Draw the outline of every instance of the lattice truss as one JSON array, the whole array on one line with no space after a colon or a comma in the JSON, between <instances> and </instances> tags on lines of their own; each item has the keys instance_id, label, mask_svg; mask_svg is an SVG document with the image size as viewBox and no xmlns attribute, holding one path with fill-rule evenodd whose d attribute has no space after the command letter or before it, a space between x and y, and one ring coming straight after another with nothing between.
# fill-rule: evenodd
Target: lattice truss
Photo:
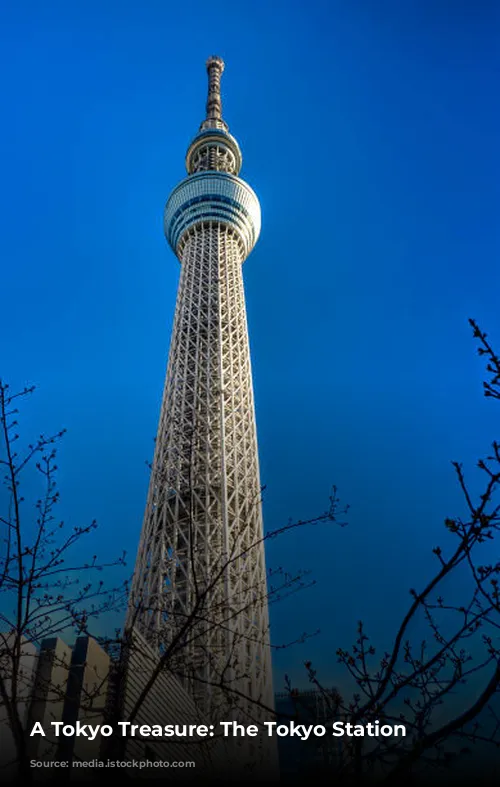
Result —
<instances>
[{"instance_id":1,"label":"lattice truss","mask_svg":"<svg viewBox=\"0 0 500 787\"><path fill-rule=\"evenodd\" d=\"M205 709L222 717L233 700L253 718L259 715L255 704L243 702L241 694L273 706L260 484L249 347L242 276L243 249L240 238L229 226L211 221L196 225L185 234L178 252L182 266L169 360L145 517L134 578L129 617L150 641L156 641L162 650L171 647L172 664ZM237 692L215 690L222 685Z\"/></svg>"},{"instance_id":2,"label":"lattice truss","mask_svg":"<svg viewBox=\"0 0 500 787\"><path fill-rule=\"evenodd\" d=\"M235 155L232 151L225 146L214 144L207 144L199 148L194 154L191 162L190 171L193 173L204 171L222 171L237 174L238 168Z\"/></svg>"}]
</instances>

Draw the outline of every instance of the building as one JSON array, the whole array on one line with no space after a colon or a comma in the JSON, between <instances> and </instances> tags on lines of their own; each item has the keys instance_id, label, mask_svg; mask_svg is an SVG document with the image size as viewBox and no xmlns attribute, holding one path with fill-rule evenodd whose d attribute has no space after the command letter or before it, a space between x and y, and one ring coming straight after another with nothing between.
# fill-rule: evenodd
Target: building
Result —
<instances>
[{"instance_id":1,"label":"building","mask_svg":"<svg viewBox=\"0 0 500 787\"><path fill-rule=\"evenodd\" d=\"M239 176L242 160L240 148L222 117L220 81L224 66L222 59L213 56L207 61L208 87L206 115L186 154L187 177L173 190L166 205L164 223L166 238L181 264L180 277L171 344L148 495L127 620L158 652L169 653L168 663L210 720L233 718L261 721L264 707L273 709L267 594L259 470L250 359L242 273L242 265L256 243L260 230L260 205L254 192Z\"/></svg>"},{"instance_id":2,"label":"building","mask_svg":"<svg viewBox=\"0 0 500 787\"><path fill-rule=\"evenodd\" d=\"M170 671L159 671L153 688L148 691L148 684L158 667L158 654L138 632L134 631L129 641L123 645L112 683L109 707L116 720L127 720L132 719L138 725L201 724L205 722L192 697ZM109 745L102 748L102 756L130 760L192 761L197 769L206 775L212 772L222 760L224 752L219 755L220 746L212 739L191 738L186 745L186 739L166 738L150 738L130 737L118 739L118 747L114 747L115 741L108 739ZM138 777L138 772L130 768L128 776ZM140 702L144 690L146 694L145 700ZM139 775L145 775L142 770Z\"/></svg>"},{"instance_id":3,"label":"building","mask_svg":"<svg viewBox=\"0 0 500 787\"><path fill-rule=\"evenodd\" d=\"M24 636L17 637L14 632L0 633L0 675L3 690L15 708L20 726L24 729L28 722L33 686L35 679L37 667L37 650ZM17 751L15 729L7 705L1 695L0 702L0 770L2 774L2 779L6 782L11 779L16 772L17 762Z\"/></svg>"},{"instance_id":4,"label":"building","mask_svg":"<svg viewBox=\"0 0 500 787\"><path fill-rule=\"evenodd\" d=\"M57 736L54 729L53 722L73 725L77 721L94 724L104 723L108 712L109 680L111 673L109 656L95 640L87 636L79 637L72 648L68 646L57 636L42 640L38 651L34 644L12 633L8 635L0 634L0 639L4 644L5 652L0 660L0 670L9 700L12 695L12 680L16 643L20 643L21 650L17 678L17 703L19 718L26 745L25 758L48 762L64 760L70 763L94 758L99 755L102 741L98 736L91 745L85 738ZM15 780L20 766L19 749L15 744L12 732L12 722L8 717L6 705L2 703L0 707L1 737L0 765L6 781ZM35 772L37 778L50 776L50 768ZM35 724L43 731L30 736Z\"/></svg>"},{"instance_id":5,"label":"building","mask_svg":"<svg viewBox=\"0 0 500 787\"><path fill-rule=\"evenodd\" d=\"M72 649L58 637L44 639L41 644L31 699L28 728L39 722L45 731L45 737L36 736L29 739L30 751L31 756L41 760L52 760L58 755L59 739L55 737L51 724L63 720L64 707L67 696L67 688L72 656Z\"/></svg>"},{"instance_id":6,"label":"building","mask_svg":"<svg viewBox=\"0 0 500 787\"><path fill-rule=\"evenodd\" d=\"M112 674L110 657L94 638L86 636L78 637L73 648L62 721L66 724L74 726L77 721L95 726L105 724L107 719L109 685ZM81 737L61 739L60 752L63 759L84 761L91 760L99 755L103 739L99 734L94 740Z\"/></svg>"}]
</instances>

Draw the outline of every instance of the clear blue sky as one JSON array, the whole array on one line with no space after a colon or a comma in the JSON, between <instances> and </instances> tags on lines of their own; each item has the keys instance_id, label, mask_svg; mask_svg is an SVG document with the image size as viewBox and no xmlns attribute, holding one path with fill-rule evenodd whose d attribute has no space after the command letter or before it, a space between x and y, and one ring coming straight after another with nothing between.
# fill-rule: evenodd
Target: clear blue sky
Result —
<instances>
[{"instance_id":1,"label":"clear blue sky","mask_svg":"<svg viewBox=\"0 0 500 787\"><path fill-rule=\"evenodd\" d=\"M244 270L254 373L266 527L324 510L332 482L351 507L349 528L306 531L271 543L269 564L311 568L317 587L272 610L276 643L321 626L322 637L276 658L277 689L287 668L299 684L303 658L318 662L326 681L335 679L333 652L353 640L356 620L364 617L376 640L383 644L408 595L432 567L429 551L440 539L443 518L463 511L450 463L455 458L472 466L498 432L498 414L481 395L482 370L466 320L474 315L500 346L499 111L498 95L500 11L498 3L433 0L217 3L115 2L20 2L2 9L1 57L2 244L0 372L14 384L35 383L40 389L25 412L25 430L69 429L60 458L62 513L76 524L96 517L100 524L100 555L109 557L122 547L135 556L149 476L144 462L151 457L168 350L179 268L162 235L162 211L169 192L184 175L184 153L203 116L206 86L205 59L214 52L226 60L223 88L224 114L244 153L243 175L261 198L264 230Z\"/></svg>"}]
</instances>

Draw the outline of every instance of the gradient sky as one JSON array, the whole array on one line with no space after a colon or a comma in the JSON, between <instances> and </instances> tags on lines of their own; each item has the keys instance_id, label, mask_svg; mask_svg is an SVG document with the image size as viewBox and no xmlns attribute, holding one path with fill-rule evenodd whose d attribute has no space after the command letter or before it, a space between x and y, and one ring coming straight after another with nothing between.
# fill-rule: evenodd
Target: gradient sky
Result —
<instances>
[{"instance_id":1,"label":"gradient sky","mask_svg":"<svg viewBox=\"0 0 500 787\"><path fill-rule=\"evenodd\" d=\"M24 411L24 433L68 428L60 458L61 513L75 525L98 518L102 558L127 548L132 564L139 536L165 370L180 265L162 238L162 211L169 192L184 175L184 154L204 115L207 55L220 54L227 62L222 84L224 115L244 154L242 175L256 189L263 209L263 230L257 246L244 267L267 529L323 511L333 482L350 508L348 528L322 527L273 540L267 556L270 566L310 568L317 586L272 609L274 642L281 643L321 627L322 635L297 649L280 651L275 658L277 689L287 669L297 684L305 682L301 662L312 657L326 683L337 680L334 649L352 643L357 619L364 618L377 644L388 644L395 621L407 602L409 586L418 586L432 569L431 548L441 540L442 520L464 512L449 460L460 459L471 469L498 433L498 411L481 394L482 369L466 320L473 315L500 347L499 116L498 98L500 7L495 1L426 0L220 3L119 2L20 2L3 5L1 43L2 246L0 372L14 386L34 382L40 389Z\"/></svg>"}]
</instances>

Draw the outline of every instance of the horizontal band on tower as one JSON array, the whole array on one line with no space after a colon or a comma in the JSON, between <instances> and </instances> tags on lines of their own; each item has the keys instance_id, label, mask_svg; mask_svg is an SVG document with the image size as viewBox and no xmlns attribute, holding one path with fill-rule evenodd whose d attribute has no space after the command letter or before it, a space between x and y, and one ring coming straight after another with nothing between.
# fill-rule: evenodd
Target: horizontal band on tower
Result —
<instances>
[{"instance_id":1,"label":"horizontal band on tower","mask_svg":"<svg viewBox=\"0 0 500 787\"><path fill-rule=\"evenodd\" d=\"M189 174L194 174L194 168L193 161L197 152L211 145L219 146L223 149L225 148L231 152L234 159L234 163L235 171L230 173L238 175L242 165L242 153L236 140L228 131L215 128L208 128L198 133L191 143L186 154L186 168ZM209 169L216 169L212 167Z\"/></svg>"},{"instance_id":2,"label":"horizontal band on tower","mask_svg":"<svg viewBox=\"0 0 500 787\"><path fill-rule=\"evenodd\" d=\"M202 172L188 177L175 188L166 204L164 220L165 235L175 253L184 233L196 224L211 221L222 223L234 230L242 241L246 256L250 253L259 235L261 226L261 217L259 201L252 189L242 179L224 172Z\"/></svg>"}]
</instances>

